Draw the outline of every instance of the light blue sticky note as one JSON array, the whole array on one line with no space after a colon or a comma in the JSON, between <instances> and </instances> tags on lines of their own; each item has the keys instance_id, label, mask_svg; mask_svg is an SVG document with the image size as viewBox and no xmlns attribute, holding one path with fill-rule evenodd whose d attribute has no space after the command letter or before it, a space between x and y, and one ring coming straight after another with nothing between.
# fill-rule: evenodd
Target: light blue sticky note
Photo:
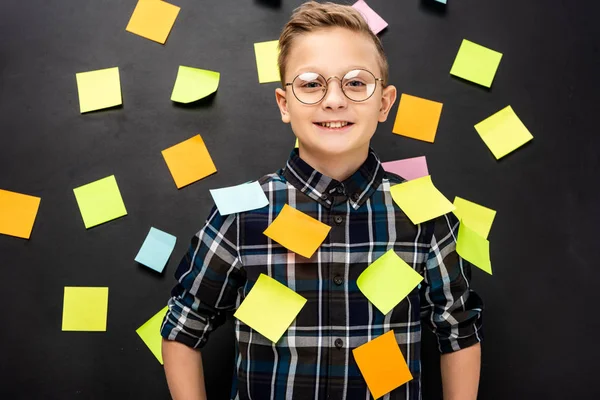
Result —
<instances>
[{"instance_id":1,"label":"light blue sticky note","mask_svg":"<svg viewBox=\"0 0 600 400\"><path fill-rule=\"evenodd\" d=\"M446 0L435 0L435 1L440 3L447 4Z\"/></svg>"},{"instance_id":2,"label":"light blue sticky note","mask_svg":"<svg viewBox=\"0 0 600 400\"><path fill-rule=\"evenodd\" d=\"M162 272L175 246L176 241L176 237L153 227L152 226L144 242L135 259L139 263L144 265L160 273Z\"/></svg>"},{"instance_id":3,"label":"light blue sticky note","mask_svg":"<svg viewBox=\"0 0 600 400\"><path fill-rule=\"evenodd\" d=\"M221 215L227 215L261 208L269 204L268 200L259 184L256 180L255 182L217 189L209 190Z\"/></svg>"}]
</instances>

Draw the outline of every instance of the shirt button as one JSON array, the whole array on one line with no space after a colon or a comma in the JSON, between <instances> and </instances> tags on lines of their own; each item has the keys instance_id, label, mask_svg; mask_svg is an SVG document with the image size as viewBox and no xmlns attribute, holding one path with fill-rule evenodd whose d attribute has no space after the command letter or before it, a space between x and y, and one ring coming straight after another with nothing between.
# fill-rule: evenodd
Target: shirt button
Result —
<instances>
[{"instance_id":1,"label":"shirt button","mask_svg":"<svg viewBox=\"0 0 600 400\"><path fill-rule=\"evenodd\" d=\"M340 275L336 275L333 280L335 284L339 286L342 285L343 281L343 279Z\"/></svg>"},{"instance_id":2,"label":"shirt button","mask_svg":"<svg viewBox=\"0 0 600 400\"><path fill-rule=\"evenodd\" d=\"M336 189L337 193L339 194L343 194L344 192L344 187L342 186L338 186Z\"/></svg>"},{"instance_id":3,"label":"shirt button","mask_svg":"<svg viewBox=\"0 0 600 400\"><path fill-rule=\"evenodd\" d=\"M334 343L335 343L335 347L339 349L343 347L343 340L339 338L337 339L336 339Z\"/></svg>"},{"instance_id":4,"label":"shirt button","mask_svg":"<svg viewBox=\"0 0 600 400\"><path fill-rule=\"evenodd\" d=\"M337 225L341 224L343 221L343 220L342 216L338 215L336 215L335 217L334 215L334 220Z\"/></svg>"},{"instance_id":5,"label":"shirt button","mask_svg":"<svg viewBox=\"0 0 600 400\"><path fill-rule=\"evenodd\" d=\"M359 200L360 196L359 193L353 193L351 197L354 202L355 200L355 202Z\"/></svg>"},{"instance_id":6,"label":"shirt button","mask_svg":"<svg viewBox=\"0 0 600 400\"><path fill-rule=\"evenodd\" d=\"M321 197L322 200L327 201L328 199L329 198L327 194L323 194Z\"/></svg>"}]
</instances>

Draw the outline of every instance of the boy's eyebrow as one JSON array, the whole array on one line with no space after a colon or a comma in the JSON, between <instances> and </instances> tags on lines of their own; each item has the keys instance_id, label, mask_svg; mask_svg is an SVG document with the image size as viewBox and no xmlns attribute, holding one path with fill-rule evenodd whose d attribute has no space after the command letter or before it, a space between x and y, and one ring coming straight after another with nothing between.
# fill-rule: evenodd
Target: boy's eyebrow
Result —
<instances>
[{"instance_id":1,"label":"boy's eyebrow","mask_svg":"<svg viewBox=\"0 0 600 400\"><path fill-rule=\"evenodd\" d=\"M294 77L295 76L303 72L309 72L307 71L321 73L322 69L316 66L309 65L307 66L302 66L296 69L295 73ZM371 71L370 69L365 66L353 65L340 70L340 74L344 74L352 70L358 69L362 69Z\"/></svg>"}]
</instances>

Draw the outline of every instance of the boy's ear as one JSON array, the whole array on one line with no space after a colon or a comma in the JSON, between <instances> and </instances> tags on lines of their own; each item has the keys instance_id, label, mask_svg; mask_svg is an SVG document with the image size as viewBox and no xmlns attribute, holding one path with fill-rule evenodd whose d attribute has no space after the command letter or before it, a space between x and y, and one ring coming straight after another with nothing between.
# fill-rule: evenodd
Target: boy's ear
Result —
<instances>
[{"instance_id":1,"label":"boy's ear","mask_svg":"<svg viewBox=\"0 0 600 400\"><path fill-rule=\"evenodd\" d=\"M290 119L287 102L286 95L286 91L280 88L275 89L275 93L277 104L280 110L281 115L283 123L290 123Z\"/></svg>"},{"instance_id":2,"label":"boy's ear","mask_svg":"<svg viewBox=\"0 0 600 400\"><path fill-rule=\"evenodd\" d=\"M396 87L392 85L389 85L383 89L382 94L381 103L381 107L379 113L379 117L378 122L385 122L394 103L396 99L397 95L397 91Z\"/></svg>"}]
</instances>

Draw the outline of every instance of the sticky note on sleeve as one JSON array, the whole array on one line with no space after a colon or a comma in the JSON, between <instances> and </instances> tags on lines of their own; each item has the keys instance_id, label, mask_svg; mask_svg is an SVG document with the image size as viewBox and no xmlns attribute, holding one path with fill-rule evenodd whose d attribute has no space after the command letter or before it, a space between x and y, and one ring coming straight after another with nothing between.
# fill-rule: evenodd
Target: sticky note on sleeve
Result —
<instances>
[{"instance_id":1,"label":"sticky note on sleeve","mask_svg":"<svg viewBox=\"0 0 600 400\"><path fill-rule=\"evenodd\" d=\"M467 261L491 275L492 273L492 268L490 258L489 241L470 228L470 227L462 221L459 230L458 237L456 246L456 250L459 255Z\"/></svg>"},{"instance_id":2,"label":"sticky note on sleeve","mask_svg":"<svg viewBox=\"0 0 600 400\"><path fill-rule=\"evenodd\" d=\"M515 113L510 105L479 123L475 125L475 128L482 139L497 160L512 152L533 139L532 135Z\"/></svg>"},{"instance_id":3,"label":"sticky note on sleeve","mask_svg":"<svg viewBox=\"0 0 600 400\"><path fill-rule=\"evenodd\" d=\"M41 201L41 198L5 190L0 190L0 234L8 235L22 238L29 239L31 234Z\"/></svg>"},{"instance_id":4,"label":"sticky note on sleeve","mask_svg":"<svg viewBox=\"0 0 600 400\"><path fill-rule=\"evenodd\" d=\"M454 200L454 204L456 208L453 212L459 220L468 225L473 230L481 236L487 239L490 230L496 214L496 211L456 196Z\"/></svg>"},{"instance_id":5,"label":"sticky note on sleeve","mask_svg":"<svg viewBox=\"0 0 600 400\"><path fill-rule=\"evenodd\" d=\"M163 364L162 349L162 338L160 331L163 320L168 310L168 306L166 306L136 330L136 332L159 362L161 364Z\"/></svg>"},{"instance_id":6,"label":"sticky note on sleeve","mask_svg":"<svg viewBox=\"0 0 600 400\"><path fill-rule=\"evenodd\" d=\"M406 214L413 224L418 224L435 218L455 210L455 206L433 185L430 175L424 177L418 178L410 181L395 185L391 187L391 194L393 199L396 203Z\"/></svg>"}]
</instances>

